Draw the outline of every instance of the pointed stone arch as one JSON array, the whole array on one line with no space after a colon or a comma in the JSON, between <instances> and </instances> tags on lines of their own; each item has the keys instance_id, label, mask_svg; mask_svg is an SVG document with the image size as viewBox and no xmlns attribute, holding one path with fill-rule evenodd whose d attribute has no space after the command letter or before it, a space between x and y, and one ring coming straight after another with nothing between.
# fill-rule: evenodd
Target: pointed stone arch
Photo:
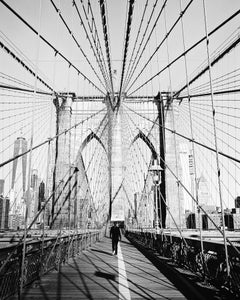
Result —
<instances>
[{"instance_id":1,"label":"pointed stone arch","mask_svg":"<svg viewBox=\"0 0 240 300\"><path fill-rule=\"evenodd\" d=\"M104 145L99 137L92 131L89 135L85 138L80 147L79 152L82 153L82 152L87 145L92 139L96 139L102 147L104 150L106 154L107 152L107 151Z\"/></svg>"},{"instance_id":2,"label":"pointed stone arch","mask_svg":"<svg viewBox=\"0 0 240 300\"><path fill-rule=\"evenodd\" d=\"M139 132L135 137L131 143L130 147L135 143L137 139L140 139L144 141L145 143L149 148L152 154L152 158L155 159L157 159L157 153L154 146L148 137L149 136L146 136L140 129Z\"/></svg>"},{"instance_id":3,"label":"pointed stone arch","mask_svg":"<svg viewBox=\"0 0 240 300\"><path fill-rule=\"evenodd\" d=\"M143 140L149 148L152 154L152 160L158 160L158 156L154 146L150 140L148 136L146 136L140 129L139 132L135 137L132 142L130 148L136 140L139 139ZM162 225L164 229L166 226L166 204L165 202L160 195L159 191L158 191L156 196L157 198L158 204L158 208L159 208L161 203L161 211L160 209L158 210L158 214L162 221Z\"/></svg>"}]
</instances>

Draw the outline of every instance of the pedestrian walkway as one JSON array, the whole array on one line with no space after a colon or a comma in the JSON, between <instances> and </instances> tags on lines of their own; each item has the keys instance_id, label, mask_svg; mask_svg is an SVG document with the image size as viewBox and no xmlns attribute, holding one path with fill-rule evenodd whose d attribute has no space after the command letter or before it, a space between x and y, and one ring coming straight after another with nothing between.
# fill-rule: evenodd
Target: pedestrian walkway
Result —
<instances>
[{"instance_id":1,"label":"pedestrian walkway","mask_svg":"<svg viewBox=\"0 0 240 300\"><path fill-rule=\"evenodd\" d=\"M118 256L112 255L111 242L109 238L105 237L104 239L83 252L79 257L72 259L66 264L62 266L59 272L54 271L44 276L40 280L24 291L22 299L36 299L38 300L45 299L49 300L54 299L68 300L73 299L124 299L128 300L133 299L173 299L175 300L186 299L183 295L151 262L124 237L118 247ZM15 295L12 299L18 299Z\"/></svg>"}]
</instances>

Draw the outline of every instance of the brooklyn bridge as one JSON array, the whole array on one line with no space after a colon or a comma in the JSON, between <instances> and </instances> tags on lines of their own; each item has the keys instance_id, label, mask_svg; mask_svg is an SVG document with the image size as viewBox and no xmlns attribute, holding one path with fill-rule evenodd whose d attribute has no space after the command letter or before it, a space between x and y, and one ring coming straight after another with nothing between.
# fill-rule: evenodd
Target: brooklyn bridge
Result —
<instances>
[{"instance_id":1,"label":"brooklyn bridge","mask_svg":"<svg viewBox=\"0 0 240 300\"><path fill-rule=\"evenodd\" d=\"M26 0L20 1L0 0L0 129L1 133L0 166L0 299L230 299L240 299L240 53L240 6L238 0L65 0ZM112 253L110 230L114 223L119 227L121 234L116 253Z\"/></svg>"}]
</instances>

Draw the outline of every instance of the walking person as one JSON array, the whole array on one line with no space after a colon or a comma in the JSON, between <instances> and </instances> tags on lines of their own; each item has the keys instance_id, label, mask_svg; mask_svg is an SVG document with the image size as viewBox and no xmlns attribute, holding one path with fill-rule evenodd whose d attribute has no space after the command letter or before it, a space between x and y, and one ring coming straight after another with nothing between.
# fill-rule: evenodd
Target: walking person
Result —
<instances>
[{"instance_id":1,"label":"walking person","mask_svg":"<svg viewBox=\"0 0 240 300\"><path fill-rule=\"evenodd\" d=\"M117 225L117 222L114 222L114 225L111 227L110 232L110 237L112 240L112 254L115 255L113 254L117 255L118 245L118 241L121 240L121 234L120 229Z\"/></svg>"}]
</instances>

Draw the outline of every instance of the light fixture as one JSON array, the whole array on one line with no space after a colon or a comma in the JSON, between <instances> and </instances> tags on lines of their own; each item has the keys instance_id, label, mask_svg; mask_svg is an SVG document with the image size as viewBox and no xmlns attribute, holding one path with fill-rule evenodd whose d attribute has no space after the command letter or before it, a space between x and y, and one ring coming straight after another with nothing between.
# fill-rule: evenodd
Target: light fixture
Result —
<instances>
[{"instance_id":1,"label":"light fixture","mask_svg":"<svg viewBox=\"0 0 240 300\"><path fill-rule=\"evenodd\" d=\"M155 159L154 158L153 163L149 169L150 172L152 176L155 189L154 196L154 223L156 231L158 231L159 227L159 223L158 208L158 187L161 183L161 171L163 170L159 164L157 159Z\"/></svg>"}]
</instances>

